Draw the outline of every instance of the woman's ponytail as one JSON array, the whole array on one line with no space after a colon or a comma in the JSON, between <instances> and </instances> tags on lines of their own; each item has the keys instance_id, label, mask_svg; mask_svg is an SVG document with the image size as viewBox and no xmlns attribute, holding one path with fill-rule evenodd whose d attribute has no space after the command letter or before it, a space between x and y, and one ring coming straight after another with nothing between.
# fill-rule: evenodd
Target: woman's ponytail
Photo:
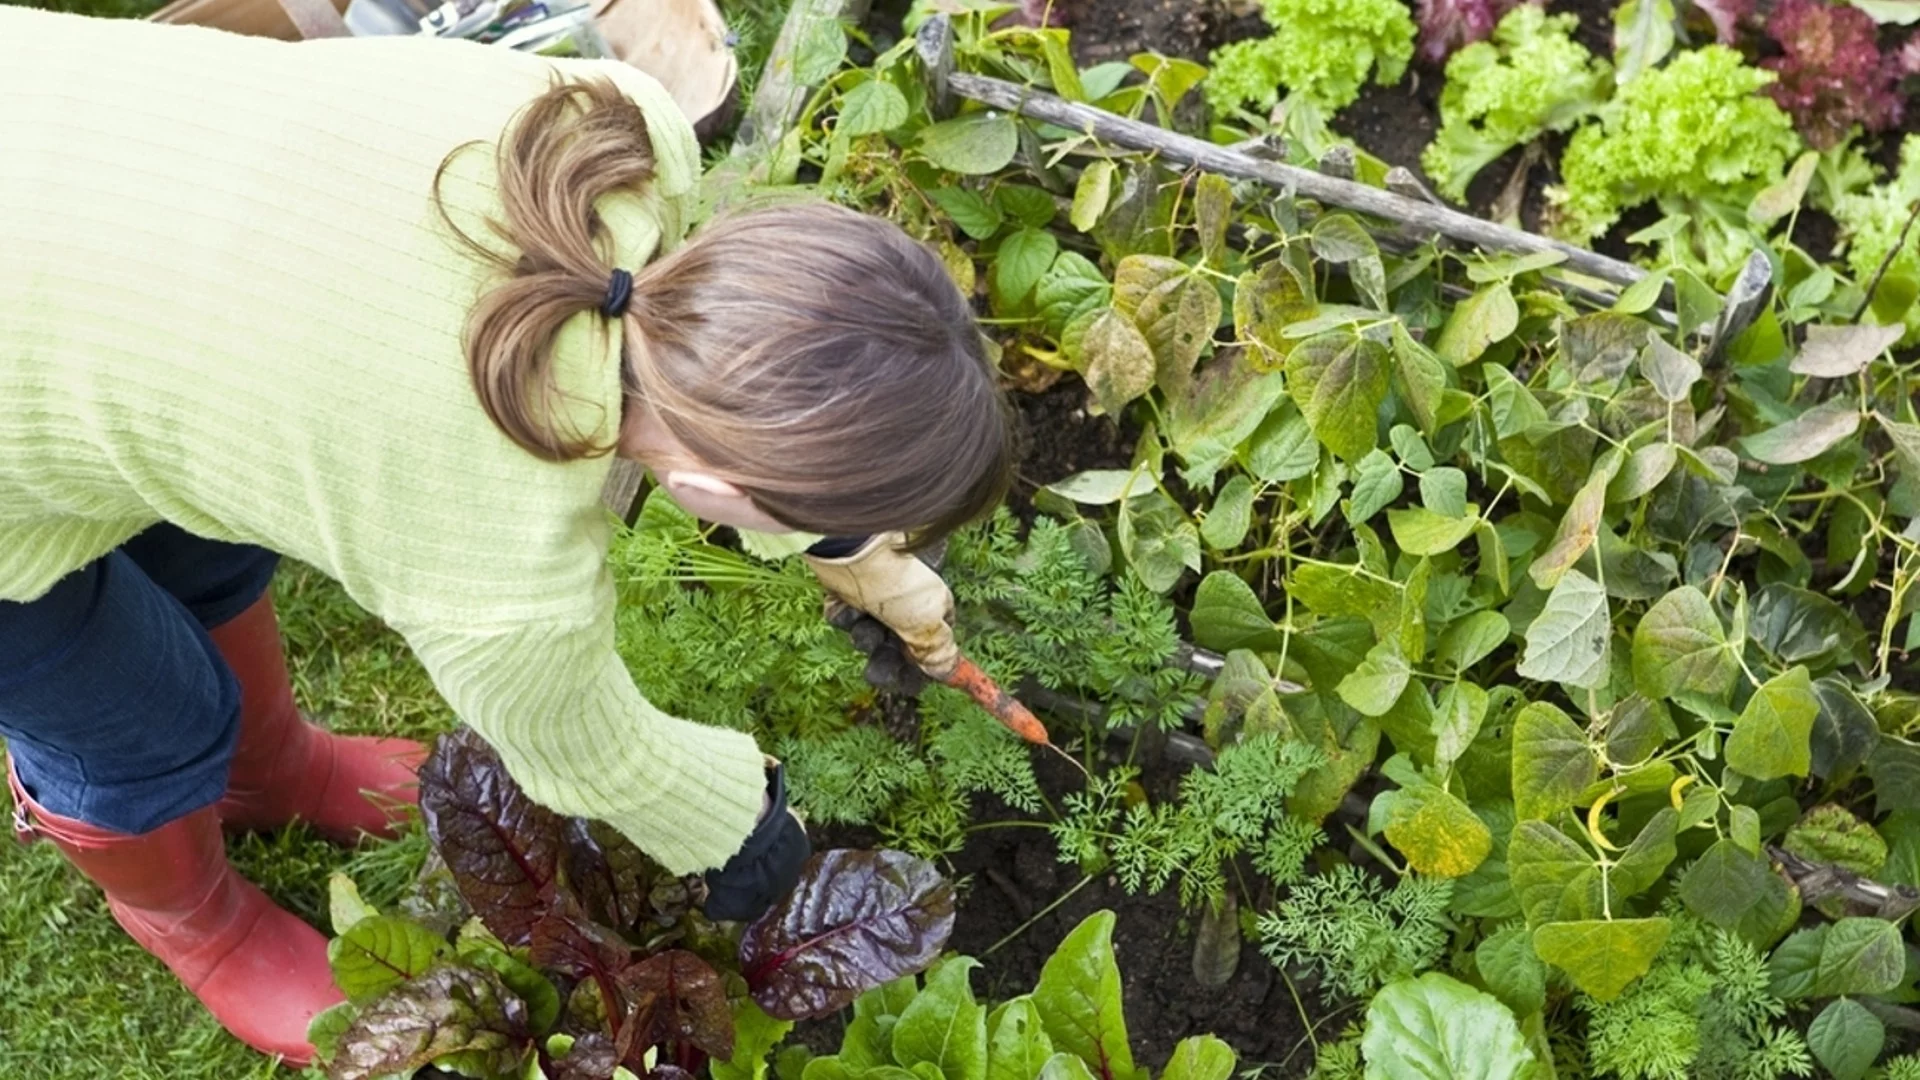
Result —
<instances>
[{"instance_id":1,"label":"woman's ponytail","mask_svg":"<svg viewBox=\"0 0 1920 1080\"><path fill-rule=\"evenodd\" d=\"M479 256L509 271L509 278L484 293L470 319L464 346L473 386L487 415L510 439L541 459L558 462L610 453L612 444L599 444L564 422L551 359L555 341L567 320L602 306L610 271L594 243L603 227L594 206L601 197L622 190L640 190L653 176L654 158L645 118L640 107L605 78L557 84L526 107L497 150L497 184L504 216L491 225L514 255L484 245L460 229L447 213L440 189L452 154L436 174L434 196L443 219Z\"/></svg>"}]
</instances>

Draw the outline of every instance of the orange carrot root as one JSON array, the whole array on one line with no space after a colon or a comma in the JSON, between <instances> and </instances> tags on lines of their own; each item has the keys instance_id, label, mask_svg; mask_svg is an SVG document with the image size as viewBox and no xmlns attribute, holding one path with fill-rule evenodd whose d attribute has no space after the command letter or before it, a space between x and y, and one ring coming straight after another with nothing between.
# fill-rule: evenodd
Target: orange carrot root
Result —
<instances>
[{"instance_id":1,"label":"orange carrot root","mask_svg":"<svg viewBox=\"0 0 1920 1080\"><path fill-rule=\"evenodd\" d=\"M1028 742L1044 746L1052 746L1047 729L1024 705L1001 689L973 662L963 657L957 663L954 670L942 681L966 693L1007 728Z\"/></svg>"}]
</instances>

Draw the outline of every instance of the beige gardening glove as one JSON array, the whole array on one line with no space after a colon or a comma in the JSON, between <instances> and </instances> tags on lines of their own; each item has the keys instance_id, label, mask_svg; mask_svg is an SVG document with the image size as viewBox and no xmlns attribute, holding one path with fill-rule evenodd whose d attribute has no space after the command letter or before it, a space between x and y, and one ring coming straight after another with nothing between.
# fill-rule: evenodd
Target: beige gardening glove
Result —
<instances>
[{"instance_id":1,"label":"beige gardening glove","mask_svg":"<svg viewBox=\"0 0 1920 1080\"><path fill-rule=\"evenodd\" d=\"M905 548L905 535L895 532L876 535L851 555L831 559L806 554L805 560L828 593L827 616L836 625L847 626L849 609L867 614L890 629L899 638L907 658L928 675L943 680L954 671L960 657L951 626L955 598L937 571Z\"/></svg>"}]
</instances>

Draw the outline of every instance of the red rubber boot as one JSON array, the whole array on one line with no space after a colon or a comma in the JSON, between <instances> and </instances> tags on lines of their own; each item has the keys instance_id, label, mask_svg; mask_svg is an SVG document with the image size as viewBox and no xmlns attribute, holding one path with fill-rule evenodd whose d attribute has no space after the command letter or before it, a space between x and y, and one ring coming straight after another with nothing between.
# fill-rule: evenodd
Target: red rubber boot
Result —
<instances>
[{"instance_id":1,"label":"red rubber boot","mask_svg":"<svg viewBox=\"0 0 1920 1080\"><path fill-rule=\"evenodd\" d=\"M230 829L267 830L287 825L296 818L308 822L322 835L347 844L364 833L391 838L405 818L405 807L417 804L417 771L427 749L411 740L335 735L305 720L295 706L271 597L264 596L238 616L210 630L209 635L238 680L241 690L241 726L226 796L216 805L220 818Z\"/></svg>"},{"instance_id":2,"label":"red rubber boot","mask_svg":"<svg viewBox=\"0 0 1920 1080\"><path fill-rule=\"evenodd\" d=\"M103 889L114 918L138 944L163 962L230 1033L260 1051L304 1067L314 1055L305 1033L313 1016L344 999L330 977L325 937L307 923L276 905L262 891L239 876L227 861L220 821L210 806L139 836L116 833L47 812L27 797L8 760L8 777L15 799L15 826L22 840L49 839L77 869Z\"/></svg>"}]
</instances>

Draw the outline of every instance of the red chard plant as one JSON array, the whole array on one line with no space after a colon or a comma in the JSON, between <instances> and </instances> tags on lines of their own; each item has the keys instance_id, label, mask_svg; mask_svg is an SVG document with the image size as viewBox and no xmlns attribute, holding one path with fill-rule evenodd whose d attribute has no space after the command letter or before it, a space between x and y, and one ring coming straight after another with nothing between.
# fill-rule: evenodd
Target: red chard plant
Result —
<instances>
[{"instance_id":1,"label":"red chard plant","mask_svg":"<svg viewBox=\"0 0 1920 1080\"><path fill-rule=\"evenodd\" d=\"M364 902L349 879L336 875L330 907L336 934L329 956L346 1003L316 1017L310 1034L330 1080L366 1080L410 1073L428 1066L482 1080L612 1080L617 1076L687 1080L735 1054L737 1024L759 1031L834 1013L866 991L930 967L951 937L954 915L953 888L930 864L900 852L835 850L814 857L793 894L744 930L710 922L700 912L704 883L669 874L604 823L562 817L533 803L511 779L495 753L469 731L443 737L421 771L421 805L427 831L470 917L451 935L412 918L381 913Z\"/></svg>"}]
</instances>

